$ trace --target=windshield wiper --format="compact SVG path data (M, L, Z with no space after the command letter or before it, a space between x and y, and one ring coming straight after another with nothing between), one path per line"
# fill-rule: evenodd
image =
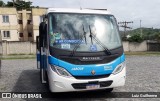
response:
M93 44L93 40L92 39L93 37L90 26L89 24L89 28L90 34L89 36L91 39L92 46Z
M85 30L84 29L84 24L83 27L83 37L84 35L86 45L87 45L86 34Z
M80 41L78 44L79 45L76 45L71 53L71 56L74 56L75 53L81 43ZM84 40L82 39L85 38L85 42L87 46L86 33L84 29L84 24L83 26L83 35L80 39L80 40Z
M103 44L100 40L98 40L96 36L92 33L90 26L89 24L90 35L92 46L93 44L92 37L96 42L96 43L102 47L105 51L106 54L111 55L111 53L108 48L104 45Z

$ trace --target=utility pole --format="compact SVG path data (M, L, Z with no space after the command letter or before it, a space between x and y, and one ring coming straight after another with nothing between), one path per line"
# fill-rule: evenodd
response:
M13 2L13 7L15 7L15 2L16 1L12 0Z
M126 26L130 23L133 23L133 21L128 22L126 21L122 21L124 22L119 22L117 23L121 25L119 26L124 28L124 37L126 37L126 33L128 27L128 29L132 29L133 28Z
M142 20L140 20L140 34L142 37L142 25L141 27Z

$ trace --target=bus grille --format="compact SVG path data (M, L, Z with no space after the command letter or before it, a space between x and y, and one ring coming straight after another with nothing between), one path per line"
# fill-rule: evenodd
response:
M72 86L74 89L86 89L86 86L91 83L73 83ZM104 81L97 83L101 86L99 87L107 87L111 85L113 81L112 80L110 81ZM93 82L93 84L94 84L94 83Z
M93 79L106 78L110 76L110 74L105 74L107 75L99 75L87 76L73 76L74 78L79 79Z

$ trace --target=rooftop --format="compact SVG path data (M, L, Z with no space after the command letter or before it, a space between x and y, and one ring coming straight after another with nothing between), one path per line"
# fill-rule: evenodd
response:
M94 14L112 14L108 11L106 10L108 9L93 9L88 8L86 9L87 8L83 9L79 8L81 9L75 8L48 8L47 13L53 12L57 12L58 14L58 12L67 13L81 13Z

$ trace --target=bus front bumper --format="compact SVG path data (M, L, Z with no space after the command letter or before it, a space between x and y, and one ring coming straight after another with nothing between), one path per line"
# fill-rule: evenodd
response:
M115 74L111 74L109 77L97 79L82 79L68 78L61 76L60 76L56 73L50 68L48 68L47 73L48 74L49 86L51 92L66 92L77 91L94 90L102 89L111 88L122 86L124 86L126 77L126 67L124 67L122 71L120 73L113 75ZM98 80L99 88L98 85L96 89L96 87L92 89L93 88L87 88L87 85L89 85L91 81L92 82L93 82L92 86L93 85L95 81L96 83Z

